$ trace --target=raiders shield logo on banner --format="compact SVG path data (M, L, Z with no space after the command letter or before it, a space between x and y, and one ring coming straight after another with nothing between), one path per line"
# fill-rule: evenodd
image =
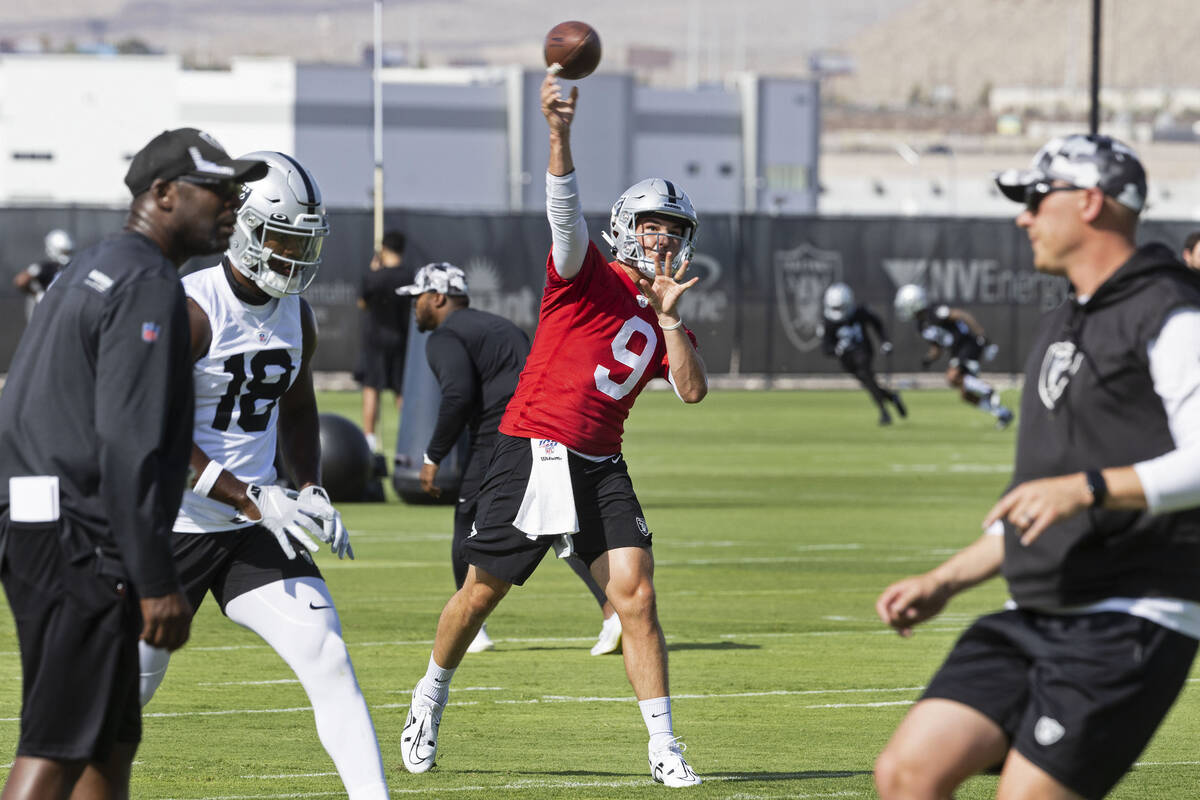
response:
M841 278L842 270L841 253L834 251L822 251L806 243L794 249L776 252L774 256L775 289L780 320L788 338L797 349L804 352L813 350L819 343L822 318L822 300L825 289Z
M1073 375L1078 371L1083 359L1083 354L1078 352L1074 342L1065 341L1049 344L1044 356L1038 379L1038 394L1043 404L1048 410L1052 410L1065 391Z

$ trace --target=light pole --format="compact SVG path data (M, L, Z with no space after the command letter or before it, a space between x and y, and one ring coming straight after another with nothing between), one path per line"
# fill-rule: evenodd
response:
M948 192L947 197L951 216L957 216L956 171L956 155L952 147L944 142L928 146L925 151L926 155L943 155L948 157Z
M903 213L909 216L915 216L920 214L920 206L917 200L916 192L920 182L920 154L907 143L902 142L895 145L895 150L901 159L913 167L914 171L913 187L909 193L908 201L902 208Z
M373 109L374 190L373 194L374 212L374 249L376 253L380 252L382 246L384 205L382 77L382 14L383 0L374 0Z

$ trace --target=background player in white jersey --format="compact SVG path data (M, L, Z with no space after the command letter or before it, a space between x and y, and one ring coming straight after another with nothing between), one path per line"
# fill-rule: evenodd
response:
M563 99L558 81L548 76L541 88L541 107L549 127L550 152L547 176L547 209L553 241L537 332L516 390L498 427L501 434L480 490L474 528L462 547L469 567L467 580L442 611L427 673L414 690L402 738L402 757L409 772L423 773L433 767L438 731L452 675L480 626L513 584L523 584L552 545L562 554L573 550L586 562L621 618L625 666L649 733L649 759L652 778L670 787L696 786L702 782L684 759L672 725L665 640L657 615L650 532L620 452L623 423L638 394L654 376L668 377L683 402L698 403L707 394L707 376L692 336L679 317L678 300L697 280L683 281L698 222L689 198L670 181L656 178L635 183L614 205L608 235L615 261L610 263L588 239L569 142L578 89Z
M259 634L292 667L312 702L319 738L333 760L351 800L378 800L388 796L376 734L342 637L339 617L326 585L309 552L319 549L309 532L328 543L339 558L353 555L345 528L320 484L319 424L310 364L316 344L316 325L311 307L299 295L315 277L328 224L315 178L294 159L277 152L256 152L250 157L268 163L267 176L244 187L236 228L221 264L184 277L191 331L196 405L191 466L198 478L184 497L172 536L172 548L185 590L195 610L209 590L227 617ZM141 646L142 704L148 703L166 673L168 652ZM292 492L275 485L276 441L300 491Z

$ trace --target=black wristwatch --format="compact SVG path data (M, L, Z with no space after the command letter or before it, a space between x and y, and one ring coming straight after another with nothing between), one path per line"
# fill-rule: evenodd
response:
M1084 472L1088 491L1092 494L1093 500L1092 506L1098 508L1103 507L1104 502L1108 494L1108 489L1107 484L1100 469L1089 469Z

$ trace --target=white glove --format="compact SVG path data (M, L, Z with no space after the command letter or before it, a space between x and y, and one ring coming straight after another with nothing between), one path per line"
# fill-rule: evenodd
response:
M354 554L349 542L349 533L343 523L339 512L334 509L326 492L322 487L314 485L302 489L298 498L302 512L321 522L323 527L323 535L319 534L324 542L330 544L332 552L341 559L347 556L353 560Z
M251 484L246 489L247 496L260 512L260 519L254 521L266 528L274 535L289 560L297 557L289 534L311 553L319 550L319 545L309 534L320 536L323 532L320 523L307 513L295 494L275 485L262 486Z
M880 348L882 353L886 354L890 354L893 349L893 344L889 341L885 341L881 344Z

